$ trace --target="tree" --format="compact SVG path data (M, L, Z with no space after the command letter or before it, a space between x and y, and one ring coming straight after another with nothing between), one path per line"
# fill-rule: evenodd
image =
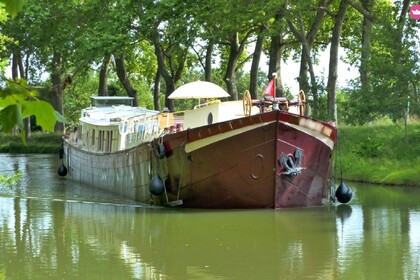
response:
M1 0L0 2L5 4L6 10L12 17L16 16L22 9L24 5L25 0Z
M18 81L7 81L7 86L3 89L0 90L0 122L2 125L2 130L6 133L11 133L16 126L20 129L22 141L26 143L26 140L23 119L27 118L33 115L36 117L38 125L40 125L45 131L54 131L54 126L57 121L65 122L64 118L47 102L37 99L35 91L30 91L25 80L20 80Z
M300 89L307 93L311 92L313 99L313 112L316 116L318 113L318 88L316 78L313 67L312 56L312 52L317 35L324 21L325 15L327 10L331 4L331 1L321 0L313 7L311 2L300 2L296 9L297 11L288 13L287 22L292 33L301 44L300 67L300 71L298 79L300 87ZM302 10L313 10L316 12L310 18L306 17L305 23L302 13ZM297 18L297 25L292 20L292 18ZM310 75L310 85L309 87L308 72ZM304 27L307 22L308 28ZM305 13L309 15L313 13Z
M101 96L108 96L107 83L107 79L109 72L109 65L111 61L111 54L106 54L104 57L100 70L99 80L98 91L98 95Z
M371 45L373 26L373 21L374 19L372 15L373 4L373 0L362 0L362 7L353 1L350 4L363 14L363 22L361 44L360 66L359 70L360 74L361 90L367 92L371 92L372 89L369 76L370 76L369 62L371 58Z
M239 98L236 86L236 74L238 70L249 57L244 57L244 52L255 34L260 37L256 45L257 49L256 55L258 56L262 46L262 41L265 35L260 32L264 25L270 17L267 11L268 5L260 1L243 1L246 3L238 3L238 1L234 1L227 4L222 12L228 12L231 16L227 19L223 14L220 19L224 18L223 25L220 26L220 32L221 36L219 41L226 49L227 54L224 60L226 67L224 79L231 100L236 100ZM255 91L255 84L257 77L258 69L258 65L256 62L252 67L253 77L252 75L253 85L251 90Z
M36 116L38 124L43 127L44 130L53 131L57 120L63 122L65 121L62 115L55 111L49 103L37 99L34 91L29 90L28 86L25 80L19 79L12 81L6 81L6 87L1 89L0 90L0 119L1 127L4 132L9 133L17 126L21 131L22 142L26 142L26 136L23 124L23 119L27 118L32 115ZM8 1L1 1L6 3L6 7L10 13L14 16L22 10L23 1L16 1L12 2ZM15 65L19 64L16 60Z
M176 89L176 84L181 77L192 42L194 41L195 27L194 23L190 20L191 16L190 12L189 3L184 1L161 1L157 3L152 1L145 2L137 9L139 19L143 20L139 26L138 31L153 45L158 65L159 75L156 75L156 80L162 77L166 84L165 105L171 112L175 109L173 100L166 98ZM157 83L155 81L155 89Z
M74 52L73 40L68 40L76 34L72 28L76 15L71 2L58 3L53 1L46 0L42 1L26 1L24 8L13 20L9 21L8 29L14 34L19 33L19 52L22 52L27 57L26 62L29 74L33 68L44 69L50 73L51 81L52 85L49 92L49 99L56 111L63 115L62 99L68 75L69 63ZM57 122L54 131L60 133L64 133L64 123ZM33 78L28 75L28 82L32 84ZM38 30L42 30L50 36L45 36Z
M73 1L27 0L25 9L6 24L2 24L2 30L19 44L7 44L7 56L14 53L12 67L15 77L26 77L30 86L45 86L45 100L51 100L57 111L63 112L60 106L65 99L70 105L65 107L83 105L69 100L77 97L84 85L91 89L94 82L98 83L96 89L84 94L80 101L84 102L89 94L126 94L135 98L138 102L159 110L164 97L165 107L175 110L174 102L166 99L178 85L197 79L203 79L224 85L233 99L239 99L242 90L250 88L253 98L258 98L259 83L261 85L260 53L269 54L269 70L266 76L270 80L272 73L277 73L276 96L286 96L280 72L284 59L292 58L301 63L299 78L300 88L311 92L314 112L317 116L323 115L322 109L327 108L320 92L322 85L320 74L315 72L319 52L330 46L330 62L327 87L330 118L334 118L336 101L338 49L343 47L348 55L347 60L360 68L360 80L354 82L354 90L347 95L348 102L358 101L345 112L349 116L358 114L366 121L380 115L388 115L394 118L401 117L402 112L414 112L418 106L418 46L415 35L418 29L418 22L406 20L402 11L407 11L409 0L391 2L383 0L374 3L370 0L354 1L305 0L298 3L282 0L267 1L259 0L237 0L227 3L223 0L169 0L153 1L109 0ZM252 60L250 75L243 71L244 63ZM50 80L40 80L41 73L49 73ZM391 16L394 10L399 10L401 16ZM383 98L384 93L393 98ZM73 81L72 86L68 87L68 81ZM368 98L373 102L364 102Z
M284 5L277 8L272 20L271 34L269 52L269 62L268 79L271 79L273 73L276 73L276 96L284 97L286 94L283 84L282 80L281 71L282 62L284 55L284 51L286 47L287 43L285 39L286 28L284 23L282 22L286 14L287 0Z
M336 109L336 92L337 74L338 56L338 52L340 45L341 32L345 16L347 10L348 4L347 0L341 0L339 7L334 19L334 26L331 39L330 46L330 56L328 77L327 88L327 96L328 112L329 118L333 120L337 120Z
M355 124L362 124L384 116L388 117L395 121L401 119L407 120L409 110L418 114L419 106L416 90L419 84L419 61L418 54L419 44L418 37L419 27L414 20L407 18L409 1L398 1L393 4L385 1L379 3L375 2L369 10L365 10L363 6L357 9L364 18L374 19L370 35L363 33L362 44L358 40L350 41L351 47L348 58L351 63L359 68L361 77L353 82L353 88L349 94L350 103L346 118L347 122Z
M251 96L254 100L258 98L258 86L259 78L258 74L260 69L259 66L264 45L264 40L266 37L265 30L265 26L262 25L257 35L257 39L255 45L252 61L250 73L249 89Z

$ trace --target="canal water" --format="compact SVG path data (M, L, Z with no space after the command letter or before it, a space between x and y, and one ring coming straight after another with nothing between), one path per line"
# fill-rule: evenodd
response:
M0 279L176 279L366 279L420 279L420 190L413 188L348 184L353 188L354 198L349 205L329 206L304 209L258 210L193 210L150 208L141 207L132 201L124 199L77 184L56 174L60 162L57 155L18 155L0 154L0 174L10 174L18 169L24 173L22 181L12 189L0 187Z

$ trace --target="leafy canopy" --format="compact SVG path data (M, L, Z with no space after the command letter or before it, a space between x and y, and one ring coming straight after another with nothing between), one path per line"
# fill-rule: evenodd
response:
M54 132L54 126L57 121L65 122L64 117L54 110L50 103L36 99L36 92L29 90L25 80L12 81L8 80L4 89L0 89L0 122L2 125L2 130L7 133L11 133L16 126L20 129L22 139L25 143L25 137L23 123L23 119L33 115L36 117L38 125L39 125L45 130Z

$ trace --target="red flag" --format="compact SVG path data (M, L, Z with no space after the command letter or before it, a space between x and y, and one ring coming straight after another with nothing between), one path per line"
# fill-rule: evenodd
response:
M266 88L264 89L263 94L265 95L267 94L272 96L273 98L275 95L275 86L274 79L271 79Z

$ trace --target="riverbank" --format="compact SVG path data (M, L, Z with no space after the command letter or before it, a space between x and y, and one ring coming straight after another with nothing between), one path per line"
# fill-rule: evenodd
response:
M339 126L339 140L334 159L336 163L336 177L340 177L340 165L344 180L395 185L420 186L420 121L411 122L408 126L407 135L405 133L405 128L403 124L382 121L381 123L356 127L348 126ZM61 143L61 135L51 134L34 133L27 142L27 146L24 146L19 136L6 135L0 134L0 153L58 153Z
M413 121L408 126L406 135L404 124L400 123L384 122L376 124L355 127L347 126L339 127L339 141L335 156L337 177L340 175L340 162L341 162L343 177L347 180L382 184L416 186L420 186L420 121Z
M20 136L21 135L11 135L0 133L0 153L12 153L16 154L21 153L58 153L61 143L62 135L50 133L36 133L32 133L32 134L27 141L27 145L24 145Z

